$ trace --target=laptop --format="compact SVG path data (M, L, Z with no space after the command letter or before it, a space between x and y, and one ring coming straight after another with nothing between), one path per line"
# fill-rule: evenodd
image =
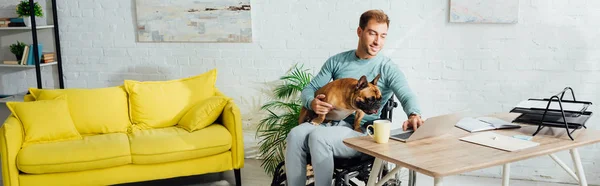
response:
M419 127L416 131L412 129L405 131L401 128L390 131L390 139L396 140L404 142L408 142L428 138L438 136L445 134L451 130L459 120L466 116L466 112L457 112L455 113L447 114L429 118L424 121L424 124Z

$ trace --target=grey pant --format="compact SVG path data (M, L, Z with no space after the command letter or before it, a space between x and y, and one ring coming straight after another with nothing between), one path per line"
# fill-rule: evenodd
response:
M288 135L286 140L287 144L285 156L285 167L288 186L306 186L306 176L307 154L310 153L315 177L315 186L331 186L334 166L334 157L344 157L346 158L359 156L361 153L347 146L343 143L343 139L366 135L366 133L361 133L354 131L352 125L342 121L334 123L330 126L323 124L319 126L315 126L309 123L304 123L293 128Z

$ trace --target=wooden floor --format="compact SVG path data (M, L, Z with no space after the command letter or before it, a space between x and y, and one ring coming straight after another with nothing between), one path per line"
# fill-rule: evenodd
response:
M120 186L136 186L159 185L199 186L235 186L235 180L233 171L228 171L228 172L189 177L177 178L175 179L161 180L131 184L124 184ZM260 166L260 160L250 159L245 159L245 167L241 170L242 180L242 185L247 186L269 186L272 178L267 175ZM501 185L502 181L498 178L489 178L466 176L450 176L444 179L444 185L452 186L456 185L467 186L492 186ZM518 180L511 180L510 185L513 186L563 186L574 185L572 184L564 184L556 183L538 182ZM433 186L433 180L431 177L421 174L417 174L417 186Z
M127 184L119 184L119 186L162 186L166 185L173 186L235 186L235 180L233 171L228 171L226 172L202 175L198 176L183 177L171 179L151 181ZM269 186L272 178L266 174L260 166L261 162L260 160L252 159L245 159L245 166L241 171L242 181L242 185L247 186ZM501 179L497 178L490 178L467 176L451 176L444 179L444 185L455 186L453 185L468 186L492 186L501 185ZM510 180L510 186L565 186L576 185L574 184L564 184L558 183L538 182L518 180ZM421 174L417 174L417 186L433 186L433 180L431 177ZM364 185L359 183L362 186Z

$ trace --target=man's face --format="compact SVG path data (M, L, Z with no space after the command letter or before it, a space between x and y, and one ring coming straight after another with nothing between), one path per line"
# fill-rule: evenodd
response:
M378 52L382 49L385 43L385 39L387 35L388 28L386 23L378 23L372 19L368 23L364 30L359 27L358 29L359 43L359 49L362 50L371 56L376 56Z

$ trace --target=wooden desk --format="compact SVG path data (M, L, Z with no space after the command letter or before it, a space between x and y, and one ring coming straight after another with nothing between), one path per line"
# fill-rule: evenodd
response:
M371 174L368 185L375 185L376 177L374 173L378 173L383 160L397 165L395 169L391 171L379 181L378 185L382 184L403 167L434 177L434 186L442 186L443 176L449 176L495 166L503 165L503 185L508 185L510 169L510 163L543 155L548 155L554 160L582 185L586 186L587 183L577 148L582 146L600 142L600 131L591 129L579 129L573 133L574 141L569 138L564 129L546 127L531 140L541 145L515 152L510 152L461 141L459 138L472 134L456 127L446 135L406 143L390 139L387 144L378 144L369 136L345 139L344 143L348 146L361 152L376 157ZM538 126L528 125L522 125L521 129L513 129L495 130L496 133L509 136L518 135L526 135L531 136ZM558 152L564 150L570 150L571 155L577 175L552 153ZM509 113L493 115L509 122L518 115Z

